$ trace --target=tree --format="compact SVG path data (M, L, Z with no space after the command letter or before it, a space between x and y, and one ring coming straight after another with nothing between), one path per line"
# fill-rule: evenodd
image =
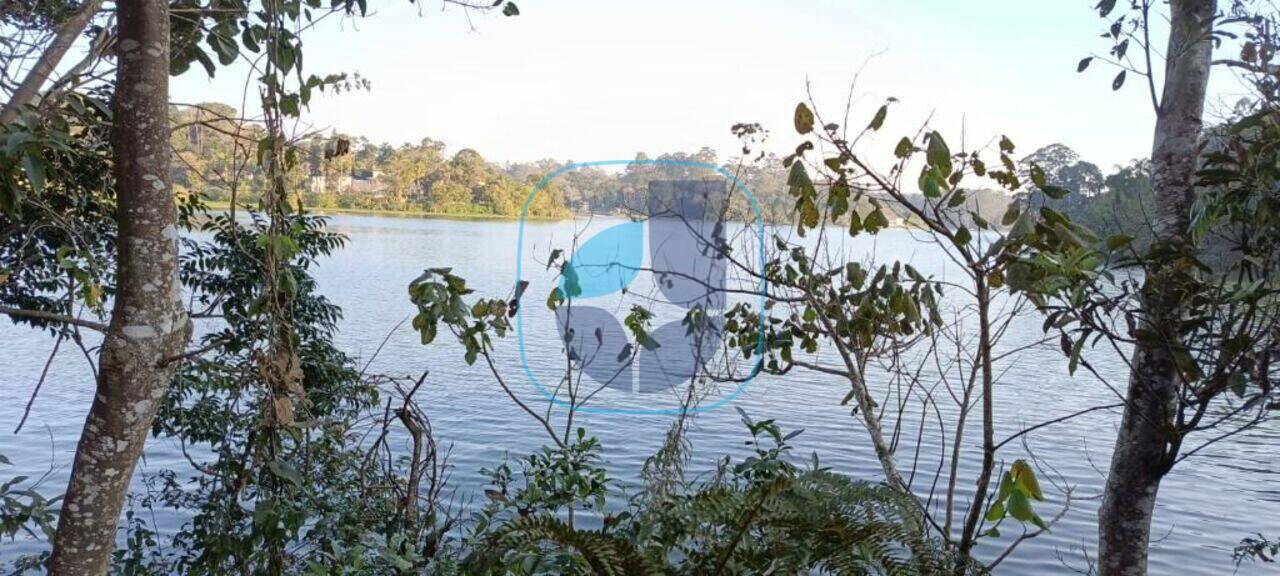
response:
M213 11L197 2L181 3L172 10L166 1L117 3L115 41L117 68L115 76L87 87L77 78L103 58L98 41L90 46L85 61L70 68L37 104L34 96L102 3L87 0L74 13L59 3L39 3L40 10L0 12L6 24L36 14L18 24L37 33L56 27L38 59L4 108L4 134L27 144L6 147L2 201L6 219L16 219L18 226L6 228L6 247L21 253L20 264L0 295L6 303L0 313L53 330L59 338L79 340L79 327L106 333L100 356L96 394L79 443L48 567L52 574L104 573L114 548L119 515L148 430L179 362L208 350L183 353L192 329L179 297L178 254L179 219L171 184L168 78L199 62L212 74L216 65L199 42L204 39L224 66L232 63L244 52L267 52L268 73L262 76L264 108L268 113L267 134L259 143L259 162L271 178L266 205L273 210L263 276L272 305L287 307L290 275L285 265L290 255L285 186L297 153L287 148L278 120L297 116L315 90L344 81L340 75L323 78L301 75L301 42L285 23L363 10L364 1L333 2L322 14L313 14L313 2L266 2L261 10L252 10L248 2L219 2ZM287 315L271 314L271 370L275 408L280 409L280 386L290 386L298 369L291 322ZM75 155L92 149L94 134L109 121L114 195L90 185L102 179L103 156ZM52 232L40 232L13 245L10 233L32 230L33 219L59 216L45 205L72 213ZM115 296L108 324L69 315L77 300L101 315L101 303L105 295ZM91 94L111 93L111 119L96 117L85 105L97 105ZM47 250L57 254L56 267L25 262ZM6 75L22 65L26 55L4 54ZM466 8L501 9L509 16L519 12L508 2ZM113 202L115 229L98 222ZM115 232L114 251L102 248L101 240ZM66 286L68 295L54 300L47 293ZM57 196L64 191L87 192L86 198ZM28 217L23 208L39 207L40 216ZM298 85L284 90L285 77ZM66 281L50 275L70 272ZM217 122L196 121L213 129ZM98 233L85 240L84 230Z
M0 123L6 124L16 119L21 109L34 103L48 79L81 34L101 9L102 0L89 0L82 3L70 14L66 16L53 33L53 38L14 90L8 101L0 112ZM53 3L57 9L63 8L62 3Z
M1032 466L1025 461L1005 462L1002 449L1028 432L1064 418L1055 419L1003 438L997 437L997 395L1002 363L1015 362L1021 348L997 352L1011 320L1029 309L1031 298L1020 292L1030 276L1024 257L1046 249L1064 255L1064 265L1087 261L1089 237L1051 208L1031 209L1025 201L1002 193L1006 207L1001 227L978 212L983 206L961 183L980 180L1016 194L1023 186L1019 174L1030 172L1032 183L1049 194L1060 195L1067 191L1048 182L1039 166L1020 172L1012 156L1016 146L1006 137L993 152L952 149L941 133L926 126L891 142L895 161L883 170L869 160L893 99L888 100L863 124L839 125L805 102L797 105L793 123L804 139L783 162L796 238L776 233L758 240L768 245L761 272L749 266L752 250L722 242L721 249L740 275L767 284L767 300L761 309L745 301L730 308L725 318L726 346L748 358L761 356L761 371L776 374L804 370L838 377L843 385L841 402L868 435L887 487L909 498L926 489L932 506L919 504L917 514L941 540L958 575L972 568L981 541L999 541L1003 530L1014 531L987 564L994 568L1026 540L1044 533L1071 504L1071 488L1059 484L1066 501L1056 517L1042 517L1032 502L1045 499ZM849 262L842 253L840 236L875 235L901 214L919 226L912 231L931 241L955 268L945 279L929 276L905 262ZM922 470L918 461L901 457L904 413L922 413L939 422L950 445L936 469ZM960 468L964 445L976 435L980 439L981 461L972 472ZM959 486L972 482L973 496L960 498ZM906 177L907 171L917 169L919 177Z
M106 571L116 536L116 523L127 494L135 464L175 368L172 358L182 353L192 330L179 296L177 212L169 181L168 81L169 71L169 11L165 0L142 0L118 4L117 87L113 101L112 139L119 221L117 283L111 318L102 349L96 393L76 453L49 565L50 574L100 574Z
M1178 462L1213 444L1259 424L1275 409L1277 330L1280 320L1280 302L1274 280L1277 268L1274 147L1280 136L1273 127L1277 112L1272 63L1276 45L1272 32L1277 17L1273 10L1255 12L1247 0L1234 1L1222 15L1212 0L1184 0L1169 2L1170 29L1161 90L1157 90L1149 32L1152 4L1144 1L1112 18L1107 36L1114 44L1108 61L1125 67L1111 84L1119 90L1129 70L1144 76L1157 119L1149 171L1151 195L1149 210L1138 198L1123 201L1152 216L1148 243L1135 246L1135 235L1116 234L1098 247L1099 270L1071 278L1047 272L1049 290L1041 293L1047 328L1061 331L1063 351L1072 357L1072 365L1089 367L1080 350L1101 341L1123 354L1131 346L1129 382L1121 393L1124 409L1099 512L1099 574L1146 574L1151 519L1160 484ZM1225 125L1205 130L1202 117L1214 45L1243 37L1240 60L1226 59L1221 63L1245 70L1256 91ZM1114 184L1141 193L1148 170L1140 163ZM1138 68L1125 56L1131 42L1141 49ZM1106 18L1116 2L1101 2L1098 8ZM1225 30L1228 25L1244 25L1244 35ZM1093 58L1085 58L1078 69L1084 70Z
M1036 209L1046 205L1069 214L1077 213L1086 202L1101 192L1103 185L1103 175L1096 165L1082 160L1074 150L1062 144L1053 144L1037 150L1022 159L1022 164L1028 166L1037 165L1044 173L1047 180L1062 188L1068 190L1072 193L1060 199L1049 198L1039 187L1032 186L1025 194L1029 205ZM1024 180L1030 179L1024 175Z
M1133 247L1138 250L1146 250L1151 244L1151 222L1154 212L1150 175L1151 170L1149 160L1143 159L1134 162L1105 177L1103 192L1087 200L1081 209L1071 215L1075 221L1105 236L1127 236L1133 238Z
M1185 329L1181 327L1188 303L1184 300L1190 272L1185 266L1171 265L1149 269L1140 294L1144 304L1138 323L1150 336L1138 339L1131 360L1132 370L1125 399L1125 406L1098 515L1099 544L1098 549L1099 573L1104 576L1146 574L1152 515L1160 482L1172 466L1177 452L1177 437L1168 433L1176 428L1182 377L1175 351L1186 341ZM1153 255L1178 254L1189 246L1189 227L1202 132L1202 115L1210 71L1217 2L1213 0L1172 0L1169 5L1170 29L1162 95L1157 106L1157 119L1151 157L1155 209ZM1144 0L1142 11L1144 31L1148 24L1149 4ZM1103 2L1103 14L1112 3Z

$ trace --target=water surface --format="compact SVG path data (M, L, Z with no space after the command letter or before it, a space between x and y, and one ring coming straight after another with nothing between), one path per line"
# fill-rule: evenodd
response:
M423 348L408 324L392 329L413 312L406 293L407 283L428 267L451 266L483 296L507 296L515 279L516 224L348 215L332 217L332 228L349 236L350 245L323 261L316 271L321 291L345 310L337 345L365 361L387 340L369 370L392 374L430 373L419 399L442 443L452 446L453 486L460 492L475 492L484 485L478 469L530 451L542 444L543 430L518 410L481 367L464 365L459 347L450 343ZM1152 574L1222 574L1234 571L1230 551L1242 538L1258 532L1280 537L1280 477L1275 456L1280 430L1271 425L1222 442L1181 463L1162 485L1153 533ZM3 323L0 335L0 449L15 465L0 468L0 481L12 475L52 473L39 489L53 495L62 489L93 388L90 366L77 348L64 344L22 433L11 434L54 343L44 333ZM1094 547L1096 506L1118 420L1116 412L1100 411L1030 434L1026 445L1074 489L1072 507L1050 533L1026 542L998 571L1011 574L1070 574L1084 569ZM817 451L824 465L859 478L879 480L879 467L861 424L839 403L848 387L836 378L796 372L785 377L759 377L732 403L758 418L776 418L786 429L805 429L795 441L797 458ZM1008 363L994 393L1001 438L1023 427L1116 400L1104 383L1082 371L1071 377L1056 344L1027 350ZM606 459L626 488L647 456L657 449L672 417L660 415L586 414L578 419L604 443ZM707 470L722 454L744 455L745 431L735 410L728 407L700 414L693 422L694 470ZM901 230L891 230L844 245L848 255L906 259L927 273L948 274L947 264L934 247ZM902 428L913 436L922 429L918 456L912 439L899 452L921 463L914 486L927 493L944 446L936 422L920 427L919 415L905 415ZM151 439L139 473L187 468L175 441ZM520 393L532 401L539 400L520 370L513 338L498 342L499 364ZM575 232L570 223L534 223L527 226L528 240L542 246L565 245ZM1013 324L1004 347L1011 348L1041 338L1041 319L1032 315ZM553 369L564 361L555 342L529 349L531 369ZM1098 352L1093 358L1096 369L1111 383L1123 383L1126 369L1114 356ZM966 443L960 499L970 498L978 445L976 438ZM40 542L0 543L0 561L42 548ZM1041 515L1051 517L1062 501L1062 493L1051 489ZM1000 542L988 544L982 553L990 558L1018 532L1010 526ZM1270 574L1265 565L1245 564L1239 574ZM183 520L178 515L161 515L160 522L170 529ZM1002 455L1008 461L1025 455L1016 444ZM531 305L541 305L542 294L532 294Z

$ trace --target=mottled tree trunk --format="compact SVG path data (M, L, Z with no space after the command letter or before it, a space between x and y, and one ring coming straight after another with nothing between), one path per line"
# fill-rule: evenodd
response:
M1148 547L1153 511L1160 482L1171 466L1177 450L1176 417L1181 378L1170 352L1181 337L1176 328L1182 305L1179 295L1186 273L1173 266L1157 266L1149 271L1143 286L1143 316L1140 320L1145 335L1135 347L1125 408L1099 512L1099 575L1146 575ZM1216 0L1171 0L1171 26L1162 98L1158 114L1152 151L1153 189L1157 209L1153 255L1177 252L1186 245L1202 124L1202 115L1211 63L1211 34L1216 8Z
M117 523L135 467L160 402L173 375L175 364L164 360L181 353L190 337L190 322L181 304L178 274L177 215L169 180L168 70L169 66L169 10L165 0L135 0L116 3L119 28L117 85L113 103L114 119L112 134L118 203L117 286L110 324L102 348L97 389L78 447L55 538L49 568L54 575L88 575L105 573L116 542Z

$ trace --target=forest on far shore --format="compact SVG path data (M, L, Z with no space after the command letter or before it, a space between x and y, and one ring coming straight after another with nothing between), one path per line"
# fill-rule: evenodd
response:
M519 217L528 195L545 176L573 162L547 159L530 162L496 162L474 149L448 150L443 142L427 137L416 144L375 143L362 136L335 133L310 135L297 141L297 152L307 155L288 174L290 190L296 190L303 205L312 209L381 211L460 216ZM197 193L212 202L257 201L268 183L248 146L234 144L238 137L263 130L260 125L241 117L233 106L207 102L193 107L171 107L173 159L172 177L178 193ZM1073 193L1061 199L1049 198L1033 186L1025 173L1026 191L1018 194L1035 206L1049 206L1102 234L1128 234L1142 240L1151 220L1149 162L1142 159L1107 173L1064 144L1051 144L1024 156L1021 164L1042 166L1048 177ZM617 171L592 166L568 171L551 180L530 204L528 216L539 218L566 218L576 214L626 215L642 205L648 182L656 178L701 178L713 175L702 169L638 163ZM789 188L788 169L775 154L722 158L708 146L694 152L670 152L651 157L641 151L634 159L700 163L721 166L751 190L766 222L783 223L793 219L797 201ZM994 225L1000 222L1012 196L998 189L971 190L966 205L953 207L961 219L973 211ZM888 216L888 226L913 226L913 216L903 209ZM873 209L862 201L857 210L863 217Z

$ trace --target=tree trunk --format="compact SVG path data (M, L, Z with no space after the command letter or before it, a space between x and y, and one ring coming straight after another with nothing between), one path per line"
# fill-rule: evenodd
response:
M113 104L112 138L118 203L117 286L110 323L102 348L96 394L82 431L54 542L49 568L53 575L104 574L116 542L118 518L129 489L130 480L160 402L173 375L176 363L165 360L182 353L192 331L179 295L177 213L169 182L170 154L168 112L169 31L168 4L163 0L137 0L116 3L119 27L117 84Z
M967 515L958 550L962 560L971 559L973 547L977 544L977 531L979 523L985 512L984 507L990 487L990 482L995 466L996 449L994 435L994 378L992 356L993 338L991 328L991 290L986 281L985 271L975 267L972 272L975 283L979 323L979 347L977 358L979 365L982 390L982 414L983 454L982 465L975 487L974 498ZM957 573L963 574L967 566L961 563L957 568ZM958 428L957 435L963 434Z
M1157 264L1148 270L1142 291L1143 315L1140 321L1144 335L1135 347L1126 404L1099 513L1099 575L1146 575L1148 547L1153 510L1159 485L1177 455L1177 404L1182 382L1170 350L1182 339L1177 328L1182 306L1179 294L1186 274L1176 267ZM1211 65L1213 19L1216 12L1216 0L1171 0L1171 26L1162 99L1158 113L1152 152L1152 182L1156 205L1155 240L1151 255L1178 253L1186 247L1207 84Z

